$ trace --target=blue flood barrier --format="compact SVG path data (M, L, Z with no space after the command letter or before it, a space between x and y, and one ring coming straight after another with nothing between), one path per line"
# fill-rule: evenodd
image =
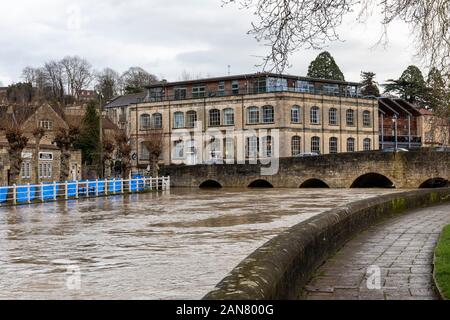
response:
M89 181L87 180L80 180L78 184L78 190L79 196L88 196L89 194Z
M59 189L59 185L56 185L56 186L52 183L44 183L41 188L42 195L42 199L45 201L47 200L51 200L55 199L58 195Z
M78 196L77 195L77 182L75 181L69 181L67 184L67 195L69 198Z
M120 193L122 190L122 180L111 180L108 182L109 186L109 193Z
M131 180L131 191L134 192L140 192L144 191L145 185L144 179L140 179L142 178L140 176L139 178Z
M8 191L9 187L0 187L0 203L3 203L7 201L7 199Z
M33 201L35 198L36 192L36 188L35 186L21 185L22 186L17 186L16 191L16 201L19 203L25 203L29 201Z

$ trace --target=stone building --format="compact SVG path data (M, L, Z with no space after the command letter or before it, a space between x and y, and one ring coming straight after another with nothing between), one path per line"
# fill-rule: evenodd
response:
M48 103L36 106L0 106L0 185L9 185L9 172L10 166L8 152L9 146L5 134L5 130L12 121L12 113L21 114L20 128L28 139L28 143L22 154L22 168L18 183L29 183L59 181L60 177L61 153L54 143L55 135L58 128L68 128L68 123L63 112L59 108L50 106ZM81 179L82 160L80 151L75 150L71 152L70 171L70 179ZM39 143L39 150L38 153L33 132L37 127L44 128L45 134ZM37 165L37 173L40 177L36 177L36 163Z
M148 166L148 151L145 146L145 141L151 132L160 132L163 144L161 162L168 164L217 162L225 158L232 161L243 157L247 160L253 159L257 154L261 158L274 156L289 157L313 152L321 154L375 150L379 149L378 112L378 104L376 99L360 97L358 83L334 81L267 73L252 74L169 83L165 82L149 86L143 102L128 105L128 131L133 149L134 166L141 169ZM203 143L193 138L194 132L200 132Z
M129 107L136 104L141 103L146 99L147 93L143 92L143 93L130 94L116 97L111 100L105 105L103 107L103 111L113 122L116 126L123 130L129 131L129 126L128 126L130 119Z

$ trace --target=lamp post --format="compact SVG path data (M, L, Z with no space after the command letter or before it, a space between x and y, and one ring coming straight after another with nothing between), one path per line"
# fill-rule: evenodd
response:
M398 149L398 135L397 131L398 125L398 117L395 113L392 120L394 127L395 143L395 147L394 149L396 153Z

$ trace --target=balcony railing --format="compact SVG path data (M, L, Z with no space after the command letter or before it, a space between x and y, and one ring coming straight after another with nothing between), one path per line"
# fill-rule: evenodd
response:
M235 96L254 95L272 93L298 93L319 95L354 98L361 97L361 95L356 93L347 91L348 90L335 91L315 89L297 88L288 87L282 86L283 87L256 88L234 90L212 91L201 93L196 93L186 92L186 94L164 95L151 95L145 99L145 102L155 102L174 101L183 100L200 99Z

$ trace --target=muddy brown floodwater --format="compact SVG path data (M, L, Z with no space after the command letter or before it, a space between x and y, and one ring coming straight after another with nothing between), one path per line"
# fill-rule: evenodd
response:
M0 208L0 299L200 299L249 254L285 229L331 208L362 199L393 192L388 190L223 189L219 190L173 189L169 192L158 194L146 194L113 197L5 208Z

